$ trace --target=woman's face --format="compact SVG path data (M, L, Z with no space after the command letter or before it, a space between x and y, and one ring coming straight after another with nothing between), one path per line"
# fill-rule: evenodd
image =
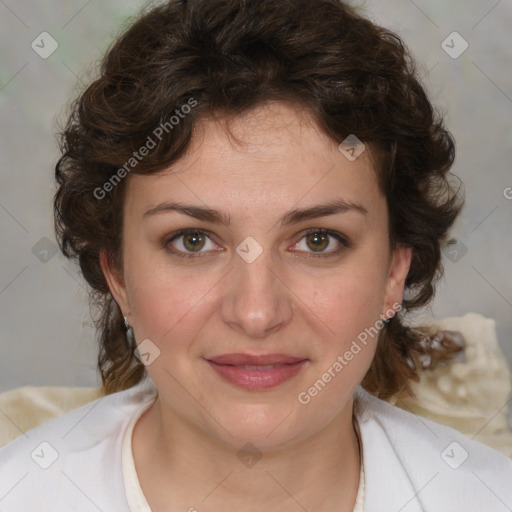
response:
M410 264L410 248L389 253L386 198L380 192L367 150L354 160L296 110L279 102L261 107L230 122L230 130L242 144L237 144L220 124L212 120L201 122L187 154L169 169L156 175L133 175L128 178L124 210L123 273L119 276L109 270L102 255L102 264L113 294L135 332L148 372L158 388L162 410L171 418L177 418L230 446L240 447L249 441L261 449L281 447L309 438L336 421L347 423L352 413L352 393L370 367L378 336L374 332L402 301L404 281ZM329 213L319 208L336 203L340 206ZM172 209L187 206L189 213ZM192 230L190 234L176 234L183 229ZM269 356L258 360L250 356Z

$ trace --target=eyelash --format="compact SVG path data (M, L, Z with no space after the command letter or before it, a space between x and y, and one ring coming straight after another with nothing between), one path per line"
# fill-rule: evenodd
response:
M298 243L309 235L314 234L325 234L333 237L341 244L340 248L333 251L317 254L311 253L305 258L324 258L338 255L347 249L352 248L352 243L343 235L337 232L326 229L312 229L305 231L296 243ZM173 234L170 238L166 238L163 244L163 247L172 254L182 258L191 259L201 257L204 253L184 253L181 251L172 249L169 247L171 243L178 238L191 234L199 233L206 236L211 240L208 232L200 229L184 229Z

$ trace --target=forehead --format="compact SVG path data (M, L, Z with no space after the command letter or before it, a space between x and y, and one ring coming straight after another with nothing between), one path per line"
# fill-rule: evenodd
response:
M180 200L216 207L228 204L235 208L239 207L242 215L252 207L261 211L300 204L302 206L342 197L348 201L363 201L369 205L382 198L378 188L377 178L367 149L357 159L351 160L339 149L339 145L322 132L312 119L297 107L281 103L266 104L238 117L207 118L198 123L186 154L169 168L152 175L134 175L130 177L127 197L132 211L150 208L163 201Z

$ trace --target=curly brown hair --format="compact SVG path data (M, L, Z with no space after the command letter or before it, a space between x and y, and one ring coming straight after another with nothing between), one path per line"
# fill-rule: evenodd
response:
M67 258L77 258L84 277L90 286L91 305L99 307L95 319L100 345L98 364L105 394L125 390L145 378L145 367L134 355L134 345L128 343L121 310L112 297L100 265L100 252L104 250L113 269L122 269L122 209L127 173L155 173L174 163L187 151L195 125L208 115L237 116L268 101L292 102L309 111L325 134L338 143L353 133L366 144L376 164L380 188L388 201L390 248L402 244L413 249L402 310L380 330L376 354L361 386L375 395L385 399L399 392L411 392L409 382L418 379L421 357L433 349L424 340L435 334L426 328L405 325L405 313L428 304L434 294L436 281L442 276L441 247L464 202L460 185L456 188L449 179L455 153L454 137L445 129L443 119L430 103L408 49L397 35L375 24L339 0L172 0L143 12L114 41L102 60L100 74L72 104L68 122L58 135L62 155L55 168L58 189L54 199L55 227L60 248ZM162 130L157 146L127 169L126 165L154 132L193 99L194 107L171 129ZM459 348L450 343L438 344L431 363L444 359Z

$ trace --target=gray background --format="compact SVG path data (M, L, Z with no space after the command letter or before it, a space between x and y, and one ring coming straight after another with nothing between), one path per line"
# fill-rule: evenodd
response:
M145 2L131 0L48 0L43 3L24 0L0 0L0 113L1 151L0 230L3 242L0 257L0 392L24 385L98 385L99 379L96 370L96 344L84 284L77 270L56 250L51 206L54 191L53 168L59 155L54 134L56 117L63 117L64 107L95 68L96 63L111 40ZM457 257L445 258L445 275L432 306L422 316L426 320L477 312L496 319L499 342L510 365L512 361L512 275L509 269L512 251L512 198L512 170L512 94L511 47L512 5L510 1L452 0L372 0L362 4L368 15L377 22L398 32L414 52L432 99L446 114L447 124L457 140L458 156L453 170L464 182L468 203L452 234L459 242ZM457 59L450 57L442 47L442 42L455 30L469 43L469 48ZM58 42L58 49L46 59L41 58L30 45L45 30ZM462 46L452 37L446 41L455 51Z

